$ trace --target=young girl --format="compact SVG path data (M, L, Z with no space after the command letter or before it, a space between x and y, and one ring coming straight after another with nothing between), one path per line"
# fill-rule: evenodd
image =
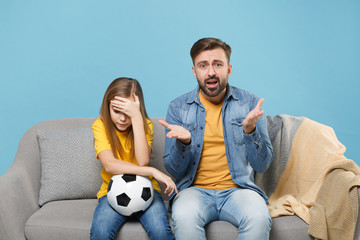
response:
M90 235L90 239L94 240L105 239L113 239L120 228L129 218L118 213L108 204L107 195L107 190L108 184L112 176L118 174L133 174L147 176L151 179L154 189L154 198L152 203L147 210L136 216L142 224L150 238L158 240L163 239L174 239L168 220L166 209L160 194L160 189L157 180L166 186L165 193L171 194L173 191L177 191L175 184L170 177L156 169L148 166L151 151L153 126L147 115L144 102L142 90L137 80L128 78L116 78L109 86L105 93L100 112L100 117L93 123L92 127L94 135L95 143L94 143L97 156L103 167L101 174L103 181L102 185L97 195L99 201L95 210Z

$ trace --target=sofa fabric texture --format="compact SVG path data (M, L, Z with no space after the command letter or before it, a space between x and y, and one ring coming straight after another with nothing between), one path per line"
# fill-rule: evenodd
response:
M40 149L41 171L41 185L39 199L39 205L41 206L48 202L52 201L68 199L79 199L94 198L99 190L101 182L101 178L99 174L102 168L100 162L96 160L93 139L93 134L91 128L76 128L67 130L52 130L46 131L42 130L38 130L38 137Z
M95 118L81 118L77 119L61 119L49 120L36 124L25 133L19 144L18 150L13 163L7 172L0 179L0 191L8 193L0 202L0 240L45 239L89 239L89 234L93 213L97 203L96 195L101 183L100 173L101 169L93 148L91 126ZM281 216L273 219L272 229L270 233L270 239L274 240L291 239L315 239L308 234L309 225L294 214L293 216ZM164 150L165 130L158 122L159 118L153 118L154 130L154 136L153 151L151 155L151 165L166 173L162 159ZM207 239L237 239L237 229L227 222L217 221L209 224L205 227ZM257 181L268 194L275 190L280 177L287 165L280 165L269 167L272 172L261 176L257 176ZM139 222L129 220L120 230L115 239L148 239L147 234ZM270 123L278 127L269 129L270 140L282 134L287 134L296 131L302 119L292 127L284 130L280 118L268 118ZM276 153L280 159L283 152L290 151L291 143L290 142L279 147ZM357 221L354 239L359 239L359 219ZM163 195L166 206L168 197ZM69 175L70 171L76 171L75 175Z

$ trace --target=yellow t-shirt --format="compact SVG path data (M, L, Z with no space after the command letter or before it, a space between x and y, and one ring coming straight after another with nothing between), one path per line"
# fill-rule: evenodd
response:
M105 150L112 150L110 143L106 135L105 127L103 121L99 118L93 123L92 128L94 135L94 143L97 159L99 153ZM124 156L122 160L127 161L134 164L137 164L135 157L131 159L130 152L129 143L127 140L127 132L123 132L117 131L117 133L122 149L121 155ZM101 175L103 182L99 191L97 194L97 198L101 198L107 194L108 184L113 174L106 172L103 167ZM153 134L153 125L151 121L147 118L147 123L151 131L146 134L147 141L150 147L152 145L153 137L152 132ZM152 176L148 176L152 182L154 189L160 192L160 188L158 183ZM120 159L119 154L117 150L114 154L115 158Z
M238 186L232 180L227 161L223 132L222 115L222 108L223 102L217 105L215 105L205 99L199 91L200 101L206 109L206 117L204 137L203 148L193 185L198 187L215 190L223 190Z

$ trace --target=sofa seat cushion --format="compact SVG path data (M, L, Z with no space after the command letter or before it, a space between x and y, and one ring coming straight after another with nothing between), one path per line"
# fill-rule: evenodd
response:
M66 200L49 202L44 205L29 218L25 226L25 235L28 240L46 240L50 239L55 240L65 240L84 239L88 240L94 211L97 204L97 199L80 199L78 200ZM285 217L274 218L271 232L270 239L282 240L289 239L313 239L307 233L308 225L296 216L283 216ZM237 228L229 223L221 221L215 221L206 226L206 235L208 240L223 239L237 239ZM124 239L149 239L144 229L138 221L127 221L116 236L115 240Z
M272 229L270 233L270 240L313 240L313 238L307 233L308 229L308 225L302 220L297 216L284 216L272 219ZM229 223L222 221L213 222L206 226L206 235L208 240L227 239L236 240L238 235L237 228L233 225Z
M294 215L292 216L284 216L272 219L272 228L270 234L270 239L279 240L285 240L289 239L294 240L313 240L314 238L310 236L307 232L308 232L308 224L307 224L301 219L298 216Z
M47 203L32 215L28 220L25 226L25 235L28 240L60 240L89 239L89 234L93 217L93 214L97 204L97 199L83 199L79 200L71 200L55 201ZM115 239L148 239L148 236L142 226L136 221L127 221L120 230Z
M25 226L25 235L28 240L41 240L50 239L54 240L61 239L65 240L68 239L89 239L89 233L93 216L93 213L97 204L97 199L83 199L81 200L67 200L50 202L44 205L29 218Z

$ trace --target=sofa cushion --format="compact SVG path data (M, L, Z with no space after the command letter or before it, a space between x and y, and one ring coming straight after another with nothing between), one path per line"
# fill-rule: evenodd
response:
M48 202L31 216L26 223L25 228L26 239L31 240L49 240L47 239L58 240L89 239L89 235L94 211L98 201L95 199L83 199L79 200L69 200ZM296 216L284 216L277 218L273 218L272 229L270 233L270 240L283 240L292 239L297 240L314 239L307 234L308 225ZM207 239L211 240L220 239L237 239L237 228L233 225L227 222L221 221L210 222L205 228ZM115 240L124 239L149 239L144 229L138 221L128 221L123 226L115 238ZM164 204L167 205L167 200ZM171 224L170 215L169 220Z
M77 129L57 130L38 130L38 136L40 149L41 167L41 183L39 201L40 206L50 201L68 199L91 198L95 198L102 182L100 174L102 168L101 164L96 158L93 141L93 134L91 128L75 128Z
M77 200L55 201L47 203L29 218L25 226L25 235L28 240L45 240L49 239L56 240L89 239L89 235L94 211L98 201L94 199L84 199L82 200ZM215 221L206 226L206 231L207 239L211 240L220 239L237 239L237 230L232 224L221 221ZM114 240L125 239L149 239L149 238L145 230L139 222L135 220L131 220L126 222L121 228ZM168 205L166 201L164 205ZM169 220L171 224L170 215Z
M308 224L305 223L302 219L295 215L291 216L283 216L275 218L272 218L272 228L270 234L270 239L283 240L291 239L292 240L313 240L314 238L309 235L308 232Z
M26 239L31 240L49 240L47 239L58 240L89 239L89 235L94 211L98 201L95 199L82 199L80 200L71 200L55 201L47 203L32 215L25 224L25 231ZM115 238L116 240L123 239L150 239L142 226L138 221L131 220L126 222L122 227Z
M55 201L47 203L32 215L25 224L25 231L26 239L31 240L41 240L50 239L54 240L77 239L89 239L89 232L92 220L93 213L97 203L97 199L83 199L81 200L71 200Z

